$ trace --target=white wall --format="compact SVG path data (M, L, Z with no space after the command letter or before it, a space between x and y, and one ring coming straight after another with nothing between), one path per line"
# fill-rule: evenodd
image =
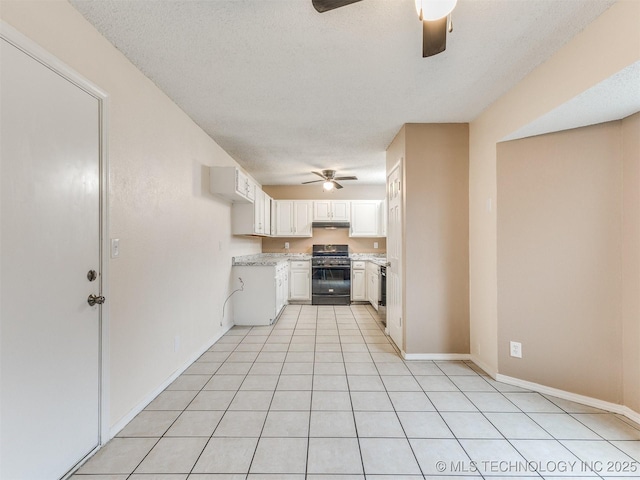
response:
M208 193L207 167L213 165L235 165L234 160L226 153L65 1L3 1L0 18L47 50L108 93L110 97L108 142L110 173L109 199L110 237L120 239L120 258L109 261L110 355L110 427L116 425L196 353L206 347L225 327L220 327L223 301L231 290L231 256L260 252L260 240L230 236L230 205ZM174 353L174 339L180 336L180 349Z

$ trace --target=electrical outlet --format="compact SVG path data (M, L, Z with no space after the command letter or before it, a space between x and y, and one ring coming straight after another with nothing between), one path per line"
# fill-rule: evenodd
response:
M287 249L291 248L290 247L290 243L289 242L285 242L284 244L284 248Z
M522 358L522 344L519 342L510 341L510 353L511 357L520 358Z
M379 247L379 243L378 242L374 242L373 244L373 248L376 249L380 248Z

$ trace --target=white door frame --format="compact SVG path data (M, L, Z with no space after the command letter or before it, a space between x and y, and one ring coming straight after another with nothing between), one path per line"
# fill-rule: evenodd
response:
M0 37L48 68L75 85L96 99L99 105L99 130L100 205L100 283L101 294L108 300L101 306L100 321L99 354L100 368L99 391L99 436L100 442L98 448L109 440L109 314L109 277L108 273L109 235L109 222L108 195L109 187L108 140L108 115L109 97L105 92L30 39L0 19ZM91 452L86 458L95 452Z

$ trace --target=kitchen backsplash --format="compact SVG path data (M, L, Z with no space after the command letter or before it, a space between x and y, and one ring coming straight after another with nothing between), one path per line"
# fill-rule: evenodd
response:
M262 243L262 253L311 253L313 244L348 244L351 253L377 253L382 254L386 253L386 238L352 238L348 236L349 229L345 229L328 230L316 227L313 231L313 237L293 237L263 238ZM289 248L287 251L284 247L285 242L289 242ZM378 249L374 248L374 242L378 243Z

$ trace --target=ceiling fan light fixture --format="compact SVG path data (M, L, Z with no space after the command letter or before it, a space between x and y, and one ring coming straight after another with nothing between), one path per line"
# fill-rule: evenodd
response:
M416 10L420 20L433 21L446 17L451 13L457 4L457 0L415 0Z
M323 189L326 191L331 191L334 187L334 183L331 181L325 181L323 184Z

